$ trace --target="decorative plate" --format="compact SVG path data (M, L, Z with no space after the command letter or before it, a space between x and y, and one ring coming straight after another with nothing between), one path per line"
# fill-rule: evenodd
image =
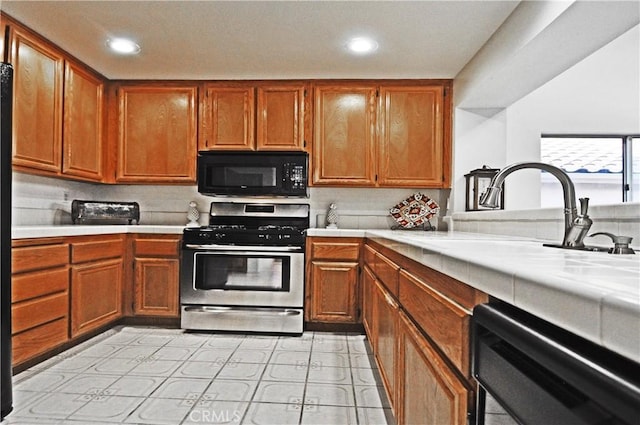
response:
M391 216L396 220L400 227L408 229L414 228L423 224L439 212L439 205L432 199L420 193L415 193L405 200L396 205L390 209Z

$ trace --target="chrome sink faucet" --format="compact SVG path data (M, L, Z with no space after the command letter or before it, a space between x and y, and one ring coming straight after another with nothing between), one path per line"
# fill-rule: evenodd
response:
M583 241L589 230L592 223L591 219L587 216L589 198L580 198L581 208L580 214L578 214L576 206L575 189L574 185L569 176L561 169L549 164L537 162L522 162L509 165L500 170L493 178L489 186L481 196L480 201L481 205L494 208L498 207L501 190L504 181L507 176L517 170L528 168L540 169L548 172L557 178L562 185L564 201L564 210L565 228L563 240L560 245L552 245L564 248L580 249L585 247Z

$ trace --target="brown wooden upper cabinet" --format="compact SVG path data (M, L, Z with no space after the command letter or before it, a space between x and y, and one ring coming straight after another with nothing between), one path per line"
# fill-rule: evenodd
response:
M16 26L11 26L10 37L11 50L10 61L14 68L13 136L13 164L18 167L37 169L60 174L62 157L62 114L64 59L61 52L53 48L33 34Z
M101 79L74 63L67 61L65 67L64 105L63 126L63 149L62 172L67 175L99 181L103 179L104 162L103 127L103 101L104 83Z
M380 88L379 129L378 184L382 186L400 186L441 187L445 179L444 172L444 86L439 86L416 87L384 87Z
M199 150L273 150L280 151L305 150L305 83L289 83L257 84L249 83L227 84L213 83L205 84L204 95L201 105L201 117L200 126L201 132Z
M333 84L317 83L315 87L313 178L313 185L384 187L448 187L450 183L450 164L451 160L450 135L450 81L437 81L433 82L375 83L357 85L353 83Z
M375 185L375 171L374 167L375 149L375 104L376 94L375 87L366 86L317 85L315 91L313 169L313 185L332 185L371 186Z
M16 24L10 23L10 61L14 67L13 157L13 165L18 170L38 174L70 177L81 180L102 181L104 173L103 150L103 99L104 83L102 77L75 61L64 56L63 52L36 35Z
M117 88L118 130L117 142L118 152L116 178L116 182L145 183L195 183L196 165L197 125L197 114L196 101L198 89L196 83L183 85L173 84L147 84L123 85Z

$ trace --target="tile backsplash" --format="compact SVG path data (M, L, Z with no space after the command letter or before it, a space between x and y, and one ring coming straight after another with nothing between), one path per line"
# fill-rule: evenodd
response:
M513 210L462 212L452 214L453 224L453 230L467 232L484 233L534 238L556 242L561 242L564 234L564 217L562 208L543 208L534 210ZM591 205L589 211L589 215L593 221L589 234L600 232L606 232L618 235L630 236L634 238L631 244L634 248L640 246L640 203L621 203L612 205ZM614 246L607 236L597 236L592 238L586 237L585 244L608 246Z
M78 182L18 173L13 173L13 213L12 222L14 226L37 225L58 225L71 224L71 202L75 199L85 200L138 202L141 210L141 224L174 225L182 225L187 223L187 211L190 200L197 202L200 213L200 223L206 225L209 205L211 201L228 199L248 201L253 199L214 197L198 194L196 185L109 185ZM304 200L279 198L268 200L273 202L286 203L308 202L310 206L311 227L322 227L326 226L326 214L329 204L336 203L339 217L338 224L340 228L362 229L367 228L390 228L393 222L389 215L389 208L418 191L434 199L441 207L441 215L445 214L449 190L420 189L323 188L312 187L310 191L310 197Z
M325 227L328 204L337 203L338 227L352 229L389 229L394 223L389 214L389 208L418 191L435 200L441 207L440 215L431 223L441 230L452 228L458 231L528 237L558 242L562 239L564 222L562 210L558 208L514 211L510 210L448 213L453 222L447 226L442 218L447 214L446 207L450 190L420 189L321 188L313 187L310 191L310 197L304 201L310 203L311 215L311 227ZM108 185L87 183L14 173L13 178L13 213L12 222L14 226L71 224L71 201L75 199L106 201L137 201L141 206L141 224L160 225L183 225L187 223L187 209L190 201L196 201L201 214L200 224L207 224L208 206L213 199L224 200L231 198L215 198L198 194L196 185ZM605 232L633 237L632 247L640 247L640 203L627 203L607 206L592 205L590 209L590 215L594 223L590 232ZM596 236L592 244L608 246L610 242L605 236ZM291 203L302 202L298 199L272 199L273 202Z

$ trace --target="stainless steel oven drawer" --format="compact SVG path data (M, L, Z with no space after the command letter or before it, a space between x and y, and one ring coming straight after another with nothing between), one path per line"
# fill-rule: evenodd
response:
M181 328L191 330L236 331L259 332L288 333L302 334L303 330L303 309L278 308L240 307L183 305L181 313Z

